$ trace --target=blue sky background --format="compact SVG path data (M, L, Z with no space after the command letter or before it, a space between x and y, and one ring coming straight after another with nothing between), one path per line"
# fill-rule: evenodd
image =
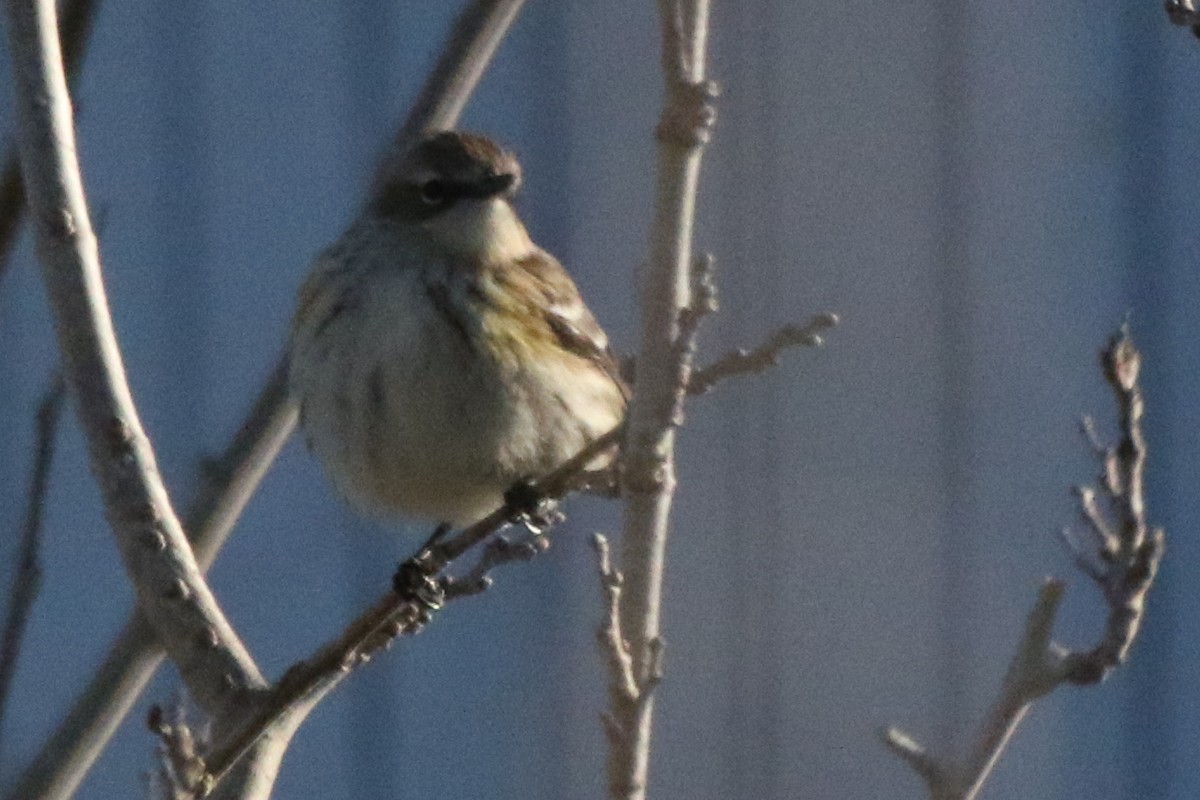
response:
M922 797L921 784L874 741L875 728L893 722L952 748L990 699L1043 574L1071 580L1059 632L1067 644L1090 644L1104 617L1097 598L1053 537L1075 514L1068 489L1094 473L1074 427L1081 413L1112 419L1094 354L1127 313L1146 356L1151 518L1168 527L1168 556L1131 664L1100 689L1060 691L1037 705L995 773L987 798L1196 798L1200 787L1192 762L1200 745L1195 525L1200 458L1198 164L1193 155L1200 119L1193 87L1200 43L1168 24L1157 2L973 4L932 0L890 6L758 0L714 5L711 75L724 85L716 136L705 160L697 245L716 254L724 309L703 334L706 356L755 340L780 323L833 309L845 320L824 351L791 355L767 378L738 382L694 403L680 442L681 480L664 607L668 678L660 690L652 782L657 797ZM350 220L376 160L437 52L456 4L372 1L254 4L123 1L103 6L78 94L81 157L130 380L177 507L192 495L198 462L230 437L281 346L296 289L310 260ZM487 596L453 607L426 632L367 666L316 711L285 758L276 797L596 797L603 793L603 675L591 634L601 609L587 535L619 528L615 504L573 501L568 524L536 563L505 570ZM654 4L530 1L468 110L463 124L512 144L526 167L522 211L536 240L564 260L619 348L635 341L634 269L645 259L660 81ZM337 501L296 441L274 467L210 576L220 602L268 675L316 648L379 592L425 528L364 521ZM0 741L0 788L9 785L68 706L127 617L132 597L102 516L74 421L67 418L55 467L44 554L45 579ZM9 580L28 471L33 411L55 361L43 293L27 240L0 291L0 532L0 587ZM171 670L163 670L79 792L82 799L136 796L154 744L140 720L175 691Z

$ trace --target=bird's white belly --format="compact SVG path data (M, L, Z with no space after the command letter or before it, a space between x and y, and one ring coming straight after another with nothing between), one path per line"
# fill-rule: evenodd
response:
M599 375L566 369L563 365L529 360L504 364L470 339L481 332L452 323L427 299L421 277L415 270L396 271L385 279L372 281L369 295L359 294L357 305L329 324L319 338L295 342L292 382L303 407L305 429L311 447L339 491L362 508L461 524L483 517L502 503L503 493L518 479L538 476L560 463L618 422L611 382ZM312 368L318 358L324 366Z

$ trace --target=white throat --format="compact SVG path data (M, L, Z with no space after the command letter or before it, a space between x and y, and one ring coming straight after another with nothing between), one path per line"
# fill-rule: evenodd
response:
M527 232L510 204L504 199L493 197L482 201L472 200L461 201L445 212L423 223L424 227L437 242L455 255L477 258L488 263L509 262L528 256L535 248Z

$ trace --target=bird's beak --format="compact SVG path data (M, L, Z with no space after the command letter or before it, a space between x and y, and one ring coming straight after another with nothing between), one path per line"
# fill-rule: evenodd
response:
M469 196L479 199L485 199L502 194L511 188L515 180L515 176L510 173L503 173L488 176L473 186Z

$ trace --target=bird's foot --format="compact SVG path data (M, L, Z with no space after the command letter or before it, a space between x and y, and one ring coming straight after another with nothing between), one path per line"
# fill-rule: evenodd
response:
M427 558L429 551L427 546L416 556L401 562L393 578L393 589L400 598L417 604L426 616L430 613L441 609L445 602L445 583L430 571L432 566Z
M533 534L541 534L563 519L563 515L557 510L557 502L545 494L532 480L522 479L513 484L504 494L505 507L509 513L509 521L515 524L524 524Z

